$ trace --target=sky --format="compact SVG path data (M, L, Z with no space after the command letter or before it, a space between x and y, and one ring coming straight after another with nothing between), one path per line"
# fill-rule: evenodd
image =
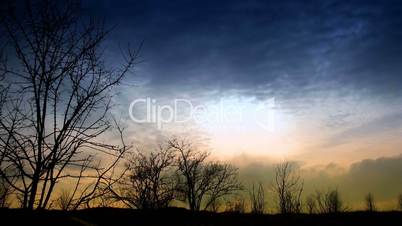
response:
M116 93L114 100L116 107L113 111L127 123L127 137L137 146L150 147L171 136L185 137L203 144L215 158L232 161L244 166L243 174L247 175L247 169L262 172L274 162L288 160L299 162L306 173L306 177L324 184L332 177L331 184L345 188L351 201L362 197L352 198L356 186L351 178L359 177L365 180L367 190L376 190L383 202L389 202L402 188L401 174L402 100L402 3L398 1L334 1L330 0L312 1L155 1L97 1L85 0L82 8L86 15L104 18L107 26L114 27L105 44L105 54L111 63L121 60L121 50L128 43L135 48L141 45L139 62ZM148 112L146 101L159 110L156 114L160 120L149 120L145 123L134 122L133 118L146 119ZM388 191L384 184L392 181L399 184ZM170 120L171 112L184 121ZM176 101L179 107L170 111ZM130 105L136 100L141 100L135 106ZM367 182L370 177L374 178L371 183Z

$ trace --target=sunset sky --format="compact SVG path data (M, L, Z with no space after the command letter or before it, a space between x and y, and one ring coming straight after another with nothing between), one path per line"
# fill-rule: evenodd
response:
M112 63L119 60L120 48L128 42L137 47L143 42L140 52L140 61L116 94L114 100L117 107L114 113L127 120L127 137L137 146L152 146L171 136L187 137L203 144L217 158L235 162L242 166L244 178L250 171L261 173L274 162L286 160L299 162L306 175L306 179L327 186L337 186L345 192L345 197L358 207L358 200L363 200L363 193L372 191L386 207L393 206L391 202L402 189L402 11L402 3L397 1L235 1L172 1L84 1L84 10L87 14L104 18L107 25L114 28L105 45L105 54ZM140 98L152 98L158 106L172 106L177 99L185 100L196 106L203 106L201 113L185 123L167 122L159 129L157 123L134 123L129 116L129 103ZM188 116L188 105L177 109L178 116ZM145 104L133 110L135 114L145 116ZM364 187L361 197L355 197L353 192L357 186ZM256 119L254 114L262 112L262 118ZM355 183L351 178L357 178L362 180Z

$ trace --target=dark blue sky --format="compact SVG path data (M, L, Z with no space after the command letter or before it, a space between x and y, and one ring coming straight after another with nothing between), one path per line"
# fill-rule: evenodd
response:
M308 95L311 91L343 89L354 92L362 91L366 95L389 98L401 95L402 79L401 71L402 52L402 2L398 1L118 1L84 1L84 6L89 12L105 18L108 24L117 25L110 38L117 43L129 42L136 46L143 39L142 58L145 62L139 66L143 73L138 74L150 80L149 87L166 90L181 88L192 92L210 90L225 92L229 90L263 98L274 95L278 97L289 98L293 96Z

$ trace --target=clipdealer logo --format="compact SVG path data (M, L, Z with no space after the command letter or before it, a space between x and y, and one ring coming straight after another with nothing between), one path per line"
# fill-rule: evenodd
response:
M163 129L164 124L173 123L183 123L194 122L197 124L205 124L217 126L221 124L239 125L246 124L248 125L253 124L267 131L274 132L275 128L275 99L273 98L267 100L267 101L251 104L232 103L228 104L227 101L221 100L214 104L195 104L190 100L177 98L173 100L172 104L162 104L153 98L147 97L133 100L130 104L129 109L129 115L132 121L136 123L148 123L155 124L158 129Z

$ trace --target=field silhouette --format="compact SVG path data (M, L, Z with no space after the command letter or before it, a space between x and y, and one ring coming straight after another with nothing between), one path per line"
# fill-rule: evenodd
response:
M231 212L217 213L204 211L198 212L192 212L188 210L180 208L169 208L151 211L145 211L115 208L95 208L75 211L63 211L53 210L31 211L20 209L0 209L2 225L39 225L43 226L52 225L68 226L91 225L122 225L140 226L144 225L151 226L195 226L208 225L213 226L218 225L227 226L270 225L324 225L328 226L337 225L402 225L402 212L348 212L336 214L293 214L285 215L277 214L273 215L269 214L259 215L235 213Z

